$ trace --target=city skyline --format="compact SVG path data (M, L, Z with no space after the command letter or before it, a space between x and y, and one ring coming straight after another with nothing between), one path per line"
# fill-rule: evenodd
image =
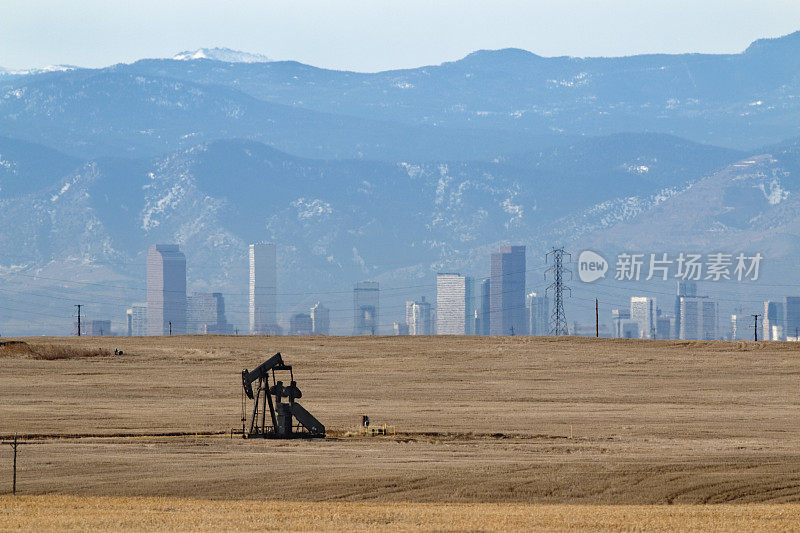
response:
M610 325L605 317L598 325L603 336L668 339L680 338L704 340L721 339L749 339L754 337L753 320L758 319L758 337L762 340L794 340L800 327L797 317L797 297L788 296L760 301L755 304L743 305L739 302L726 313L721 305L727 298L698 294L697 282L677 280L674 293L676 314L665 312L655 296L636 296L637 289L631 286L630 309L625 311L612 307ZM430 303L424 294L412 300L403 300L401 310L392 311L382 320L381 305L375 306L365 301L359 303L376 308L378 315L370 308L362 317L366 325L360 334L415 334L416 328L413 317L415 305L419 317L431 317L430 328L423 326L420 334L464 334L481 333L483 327L482 316L484 303L491 302L486 290L491 288L491 276L476 284L473 277L459 274L438 273L434 287L435 297ZM226 319L226 299L222 292L194 292L186 295L186 313L185 332L190 333L238 333L247 331ZM316 299L316 304L305 308L305 313L291 310L294 306L276 306L276 322L270 334L280 334L297 330L292 324L299 314L308 314L312 325L301 330L310 333L341 335L351 334L340 326L342 320L354 321L355 307L351 314L335 305L332 309ZM147 331L147 303L134 303L125 306L122 324L92 311L83 310L82 335L136 335ZM439 296L447 293L442 287L442 279L449 276L470 283L471 302L469 311L464 306L464 326L454 331L443 326L433 327L447 315L448 304L443 305ZM539 335L546 318L552 310L552 301L529 288L525 295L522 309L525 322L524 333L513 333ZM148 250L150 269L170 271L170 260L163 261L164 255L177 260L178 272L191 269L178 245L153 245ZM496 266L502 263L502 255L520 251L520 247L501 246L489 254L490 270L493 256ZM590 334L593 324L572 320L568 334ZM374 293L381 294L378 282L358 282L355 289L372 287ZM173 316L172 332L177 335L180 330L180 318ZM315 306L324 326L314 327ZM198 308L203 310L209 318L197 319ZM151 289L154 281L158 285L157 276L151 276L148 281ZM688 315L691 323L682 328L680 324ZM166 320L165 335L169 332L170 320ZM508 268L508 275L519 273ZM637 312L637 304L645 306ZM164 294L172 292L161 287ZM391 293L399 287L389 287ZM710 282L705 288L715 287ZM524 270L542 270L536 267Z
M702 340L750 338L753 333L752 314L746 314L741 306L730 315L728 326L724 326L718 300L705 295L698 296L697 282L677 281L676 286L676 315L663 313L655 297L630 296L630 310L612 309L611 336L660 339L681 338ZM482 326L481 315L485 301L492 302L486 289L491 287L491 276L476 286L473 277L455 273L437 273L436 278L436 297L432 306L424 296L404 301L404 326L400 331L396 321L393 327L396 334L480 334ZM194 334L219 333L238 333L239 329L225 319L225 299L222 293L195 293L186 296L185 332ZM797 335L785 334L800 329L799 297L785 297L780 300L768 300L761 302L764 311L757 325L762 340L793 340ZM353 297L354 329L360 326L360 334L386 334L391 332L392 325L380 321L379 286L378 282L359 282L354 285ZM187 269L186 260L178 245L153 245L148 250L148 274L148 287L159 286L163 295L174 292L158 280L159 272L165 272L167 279L180 279ZM280 315L288 318L287 334L343 334L331 329L331 310L318 301L305 313L286 314L277 308L273 333L282 331ZM140 334L147 329L148 304L134 302L126 308L123 330L114 329L108 319L90 319L84 314L82 333L86 335ZM549 297L537 295L536 291L529 291L524 296L525 334L540 335L551 310ZM489 255L490 265L505 267L501 277L519 278L520 270L511 270L515 260L519 269L524 246L502 246ZM451 327L453 305L462 300L464 304L457 312L458 327ZM178 334L181 319L173 314L172 334ZM271 253L277 249L274 243L270 243ZM179 296L165 307L174 306ZM502 256L517 253L517 258ZM569 334L576 334L572 326ZM170 320L166 319L168 333Z

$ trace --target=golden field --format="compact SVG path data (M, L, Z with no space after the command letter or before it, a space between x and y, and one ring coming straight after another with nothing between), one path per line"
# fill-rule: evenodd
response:
M245 501L219 501L178 498L120 498L57 496L26 496L13 499L6 497L0 498L0 528L4 530L33 529L40 531L99 530L217 531L221 529L249 531L336 531L368 530L385 531L467 531L490 530L562 531L579 529L598 531L641 530L654 531L748 531L761 529L776 532L797 530L800 519L800 505L720 505L632 506L501 504L454 504L333 502L313 503Z
M0 434L6 437L16 432L37 442L20 447L17 500L0 499L0 529L14 528L18 519L47 528L94 528L97 522L114 528L193 529L251 526L278 529L391 529L618 528L626 525L648 528L790 529L796 527L800 488L800 343L645 341L581 338L381 337L194 337L158 338L35 338L21 349L0 349ZM308 441L243 440L227 432L241 426L241 369L254 367L278 350L294 368L304 406L327 426L331 438ZM396 425L397 435L368 438L351 432L366 412L375 424ZM10 492L10 448L0 448L0 493ZM52 510L47 516L35 515L37 505ZM123 356L105 355L122 348ZM713 503L749 505L681 505Z

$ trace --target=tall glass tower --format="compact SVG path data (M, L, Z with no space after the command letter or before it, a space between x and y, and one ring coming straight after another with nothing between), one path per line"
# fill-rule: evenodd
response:
M186 290L186 259L177 244L155 244L148 249L147 260L147 335L186 334L187 307Z
M249 245L249 320L251 333L258 334L273 333L277 326L276 291L277 283L276 248L273 243L260 242Z
M526 269L525 246L501 246L497 252L491 254L490 275L490 316L489 323L491 335L514 335L527 334L527 312L525 304Z

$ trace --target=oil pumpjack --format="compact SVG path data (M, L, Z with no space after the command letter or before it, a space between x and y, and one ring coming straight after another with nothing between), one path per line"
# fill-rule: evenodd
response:
M296 401L303 396L294 379L291 366L285 364L279 352L252 371L242 370L242 381L244 393L249 399L254 400L250 423L249 431L243 431L243 438L325 438L325 427L320 422ZM289 386L285 385L277 373L288 372ZM271 427L266 419L267 407L269 410Z

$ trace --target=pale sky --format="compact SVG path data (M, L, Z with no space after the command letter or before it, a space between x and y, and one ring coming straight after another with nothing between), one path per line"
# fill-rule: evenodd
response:
M223 1L197 0L0 0L0 66L15 69L61 64L96 67L148 57L169 57L180 51L217 46L264 54L274 59L291 59L322 67L366 71L412 67L457 59L476 49L523 48L544 56L612 56L659 52L668 53L691 52L720 53L740 52L756 38L780 36L800 29L800 0L497 0L493 1L381 0L233 0Z

